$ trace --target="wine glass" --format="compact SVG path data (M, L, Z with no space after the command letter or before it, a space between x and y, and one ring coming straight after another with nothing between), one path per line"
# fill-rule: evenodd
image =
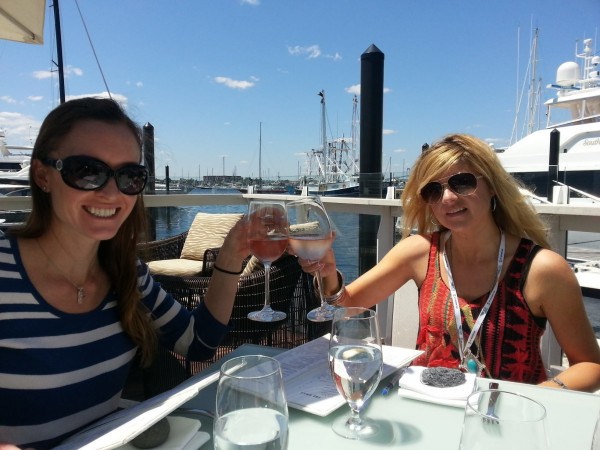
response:
M475 392L468 397L466 402L460 446L460 450L503 450L510 448L525 448L535 450L548 450L548 445L545 428L546 408L536 401L522 395L502 390L483 390ZM490 398L494 398L493 404L490 408ZM489 419L493 413L493 420Z
M332 244L332 230L329 218L319 198L315 196L309 196L287 203L287 209L288 221L290 226L289 233L289 244L295 254L301 258L312 261L320 261ZM333 308L325 302L320 271L316 271L316 275L321 305L308 313L307 318L312 321L319 322L327 321L333 318Z
M221 366L216 396L216 407L213 428L214 448L218 450L245 449L263 449L286 450L288 443L288 411L280 366L276 359L259 355L249 355L230 359Z
M247 317L252 320L262 322L271 322L286 319L285 312L273 310L270 305L270 264L281 256L287 247L288 243L288 226L284 201L260 200L250 200L248 216L249 224L247 236L251 253L264 264L265 274L265 302L262 310L250 312Z
M358 307L336 308L333 319L329 347L329 361L331 373L338 392L345 398L351 409L350 417L343 416L333 422L332 429L340 436L351 439L363 439L377 434L379 427L374 420L359 416L361 409L374 392L381 378L383 365L382 349L379 335L376 311L370 309Z

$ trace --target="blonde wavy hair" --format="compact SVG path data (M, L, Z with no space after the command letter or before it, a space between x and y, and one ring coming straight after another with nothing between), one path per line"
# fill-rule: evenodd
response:
M420 195L420 191L427 183L437 180L452 166L460 161L470 166L475 174L483 177L479 181L485 180L495 197L495 209L490 204L490 211L496 224L509 234L528 238L544 248L550 248L547 236L548 229L526 197L520 191L522 184L505 170L492 148L485 142L473 136L465 134L452 134L444 137L422 153L412 168L411 173L401 197L403 208L402 236L406 237L413 233L426 234L444 229L444 227L436 223L435 218L429 206Z

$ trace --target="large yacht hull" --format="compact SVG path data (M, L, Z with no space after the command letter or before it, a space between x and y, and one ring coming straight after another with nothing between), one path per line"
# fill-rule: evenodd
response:
M568 186L596 196L600 198L600 122L585 124L573 125L557 128L560 134L558 166L558 181ZM530 134L504 151L498 151L498 156L506 170L524 183L526 187L536 195L542 197L548 197L548 183L550 159L550 134L553 129L543 129Z

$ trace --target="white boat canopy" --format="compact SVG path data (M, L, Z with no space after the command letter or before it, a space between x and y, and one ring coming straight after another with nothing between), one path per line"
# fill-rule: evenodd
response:
M43 44L43 37L44 23L46 11L46 0L0 0L0 39L10 40L15 41L32 44Z

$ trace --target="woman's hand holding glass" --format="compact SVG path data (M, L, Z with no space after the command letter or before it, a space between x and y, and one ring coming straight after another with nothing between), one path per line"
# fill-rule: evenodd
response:
M309 320L319 322L331 320L333 316L332 308L325 302L320 262L331 247L333 240L333 233L330 221L323 205L318 197L304 197L287 204L287 211L289 226L289 244L293 252L301 259L317 263L313 271L317 280L321 305L309 312L307 316Z

